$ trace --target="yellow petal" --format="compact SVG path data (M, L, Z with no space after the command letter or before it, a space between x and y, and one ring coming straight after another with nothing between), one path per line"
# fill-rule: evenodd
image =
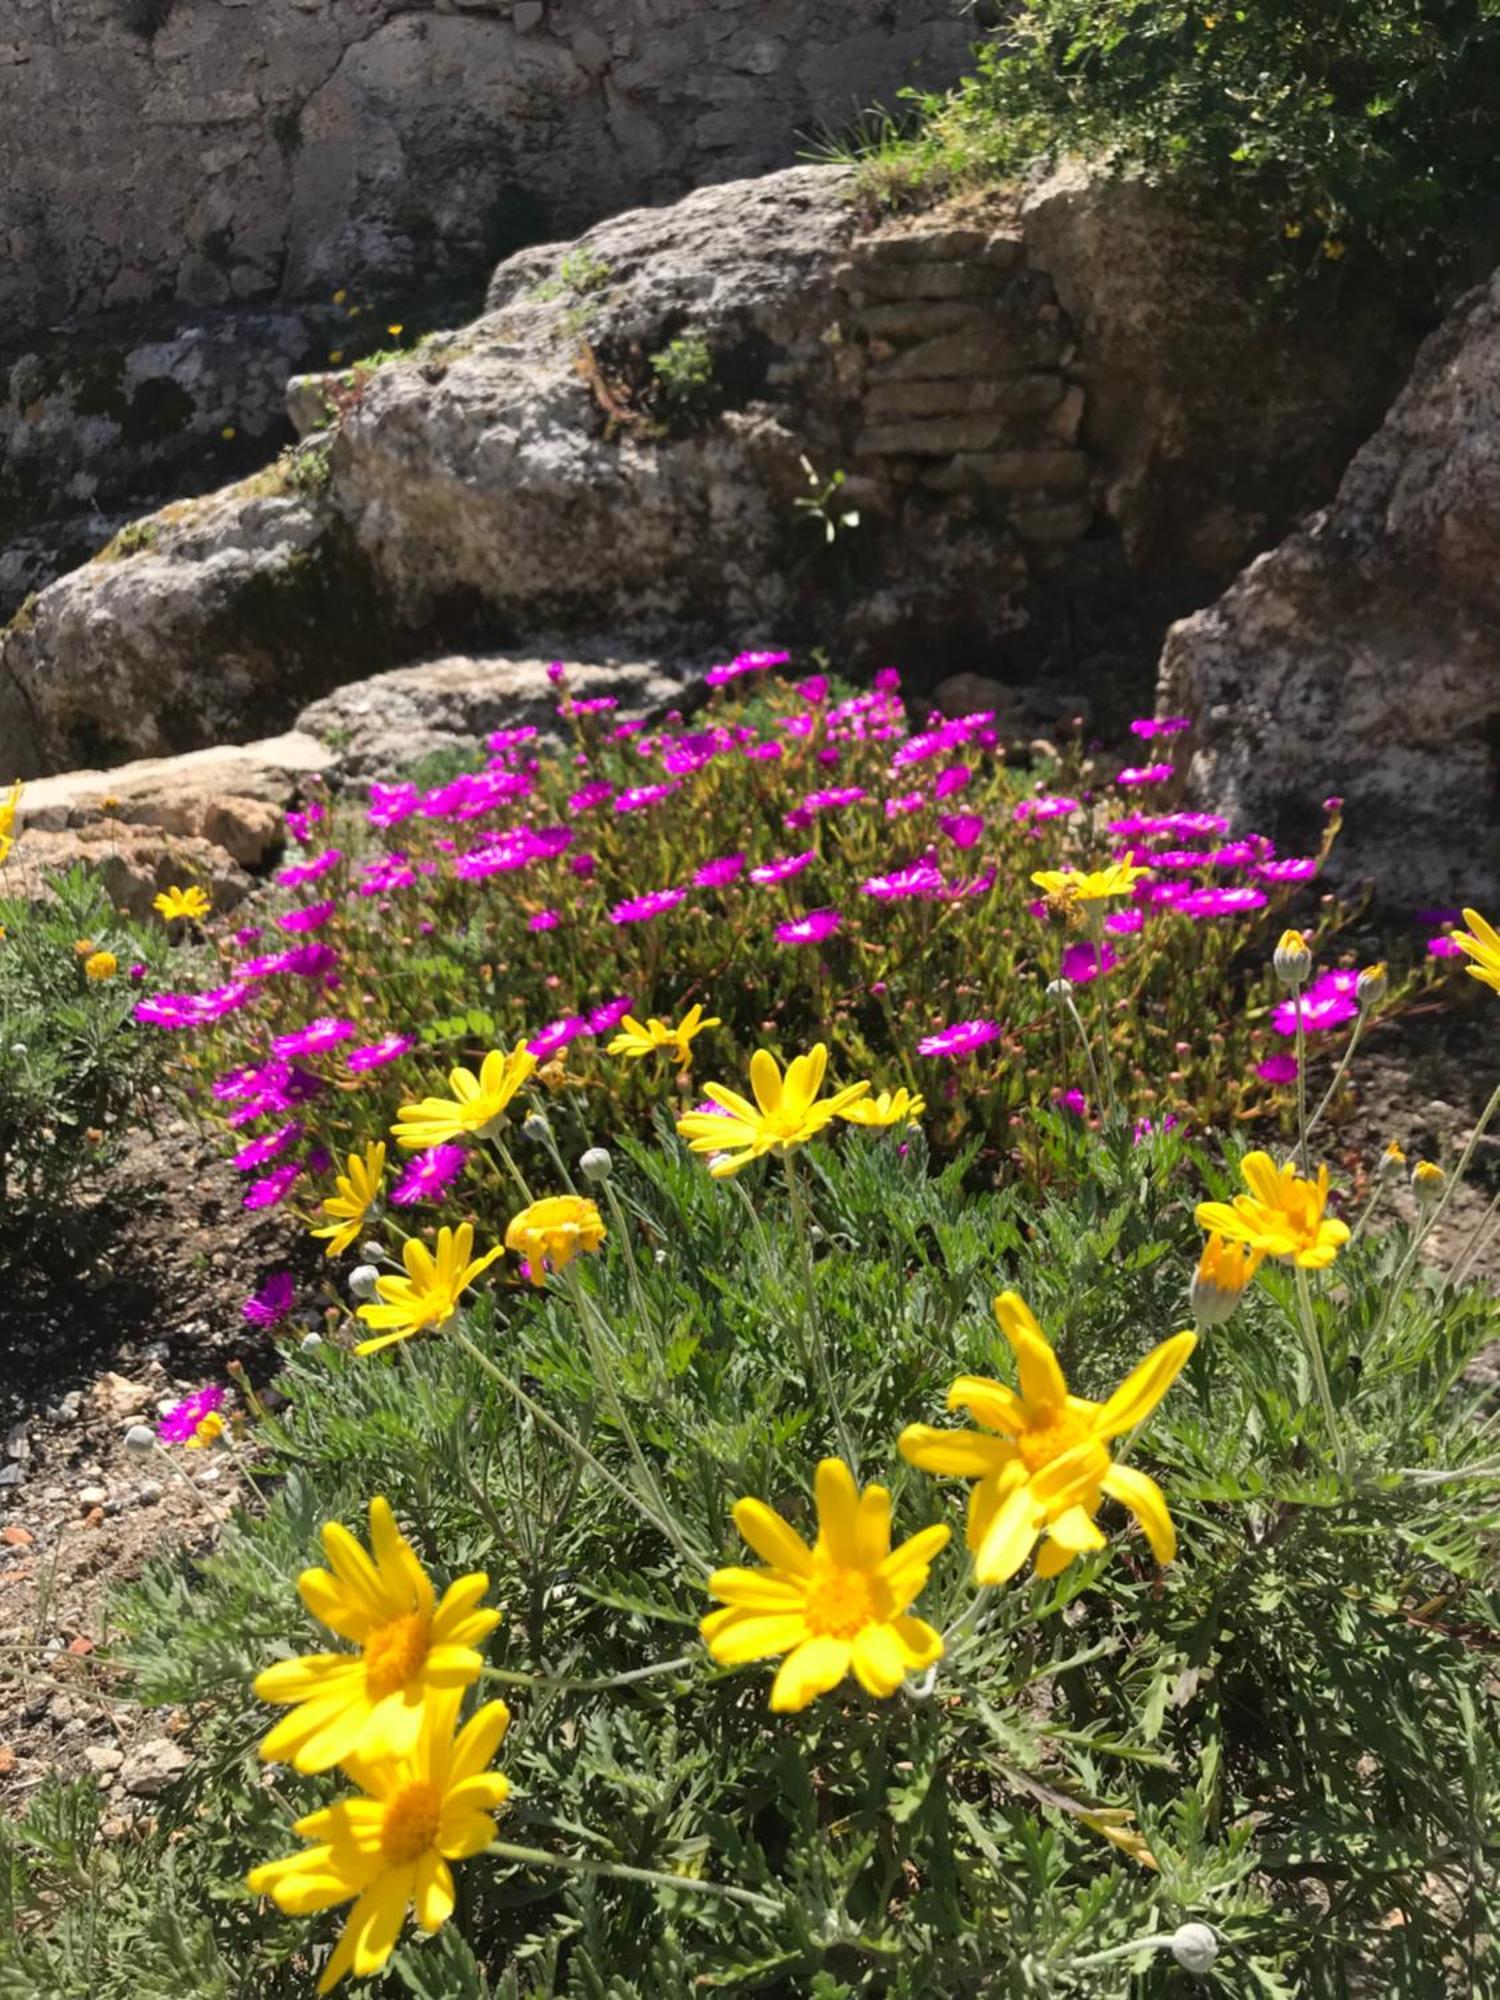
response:
M736 1503L732 1510L732 1519L745 1542L772 1567L799 1575L809 1574L813 1565L811 1551L802 1537L764 1502L753 1498L745 1498Z
M1028 1483L1016 1487L1002 1502L987 1527L975 1557L975 1578L981 1584L990 1585L1006 1583L1024 1564L1038 1536L1041 1513Z
M751 1059L749 1073L752 1090L761 1113L767 1115L775 1113L781 1106L783 1090L781 1072L773 1056L767 1050L757 1050Z
M992 1379L965 1375L956 1379L949 1389L947 1403L949 1409L964 1408L979 1422L991 1430L1013 1436L1019 1434L1026 1426L1026 1407L1012 1389Z
M943 1655L944 1648L941 1636L927 1621L908 1615L898 1615L889 1622L904 1651L907 1671L923 1671Z
M1016 1456L1014 1445L1005 1440L974 1431L945 1429L919 1424L906 1426L898 1439L898 1449L908 1462L932 1473L971 1478L982 1478L996 1473Z
M1052 1542L1075 1554L1092 1551L1106 1546L1106 1539L1083 1506L1076 1504L1064 1510L1050 1522L1050 1538Z
M819 1541L841 1567L856 1567L859 1563L858 1510L858 1490L849 1468L839 1459L825 1458L817 1465L814 1483L820 1528Z
M456 1899L454 1880L448 1865L436 1852L428 1851L417 1862L414 1895L415 1910L418 1922L425 1931L434 1932L452 1915Z
M895 1692L905 1677L906 1661L898 1636L888 1623L865 1626L854 1638L851 1657L855 1675L866 1691L878 1698L886 1698Z
M1176 1551L1175 1531L1165 1498L1156 1482L1147 1475L1128 1465L1113 1465L1101 1483L1104 1491L1127 1507L1140 1523L1157 1562L1164 1566L1174 1559Z
M759 1570L741 1567L728 1567L715 1571L706 1582L709 1592L723 1602L740 1608L774 1612L798 1610L804 1602L805 1591L793 1580L772 1570Z
M1067 1386L1055 1354L1034 1316L1017 1293L1008 1292L997 1297L994 1302L996 1317L1016 1357L1022 1397L1033 1412L1064 1406L1068 1395Z
M763 1612L730 1607L710 1614L701 1621L700 1632L713 1658L721 1665L739 1665L788 1651L802 1644L809 1636L803 1612Z
M1113 1437L1130 1430L1155 1408L1170 1388L1197 1344L1197 1334L1192 1331L1184 1331L1159 1344L1132 1372L1106 1402L1094 1422L1099 1436Z
M798 1712L839 1683L848 1671L851 1653L849 1642L824 1635L807 1638L790 1653L778 1671L772 1686L770 1708L777 1713Z

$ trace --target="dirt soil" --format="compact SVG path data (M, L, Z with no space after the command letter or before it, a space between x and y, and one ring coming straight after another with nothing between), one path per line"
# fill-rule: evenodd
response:
M305 1235L276 1210L248 1214L240 1205L242 1186L212 1141L177 1120L137 1137L111 1180L111 1195L84 1215L93 1262L46 1282L7 1274L0 1332L0 1813L17 1813L48 1774L94 1775L108 1794L107 1830L121 1836L149 1812L151 1799L185 1764L186 1716L139 1710L108 1663L111 1592L164 1550L179 1549L188 1561L210 1549L220 1526L245 1496L241 1464L221 1446L198 1452L174 1445L140 1455L126 1448L125 1433L205 1382L226 1382L226 1363L241 1359L258 1389L275 1377L275 1342L246 1324L240 1308L251 1289L276 1267L295 1270L300 1301L316 1303L324 1272ZM1500 1069L1483 1058L1492 1018L1462 995L1376 1029L1354 1065L1359 1091L1330 1135L1329 1152L1359 1194L1388 1139L1451 1169ZM1469 1182L1458 1192L1435 1240L1442 1262L1461 1259L1500 1185L1500 1136L1482 1141ZM1474 1270L1500 1279L1500 1233ZM1382 1197L1410 1217L1413 1200L1404 1182ZM1475 1372L1500 1383L1499 1348Z

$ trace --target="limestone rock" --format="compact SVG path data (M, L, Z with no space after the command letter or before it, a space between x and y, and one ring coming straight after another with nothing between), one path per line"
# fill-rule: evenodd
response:
M1496 749L1500 724L1500 276L1466 296L1423 348L1413 375L1379 429L1352 461L1331 504L1248 569L1216 603L1173 627L1163 653L1159 690L1161 707L1196 718L1189 778L1196 795L1235 810L1240 824L1268 831L1290 852L1311 851L1328 794L1345 799L1345 832L1334 854L1338 871L1373 874L1381 898L1408 902L1493 901L1500 893L1500 779Z
M529 724L549 734L562 733L557 713L560 690L548 677L549 660L457 656L391 671L342 688L309 707L298 719L298 730L321 742L343 776L354 778L389 775L436 751L476 749L491 730ZM619 720L665 707L682 694L683 679L654 665L602 658L585 663L565 660L567 694L579 700L608 695L619 703Z
M233 908L250 892L251 879L223 848L205 839L128 826L106 816L85 827L63 831L38 831L19 841L6 865L4 883L6 894L41 897L48 876L82 863L98 874L114 904L134 916L148 916L156 893L175 884L197 883L209 890L216 910Z
M132 1746L124 1757L119 1777L125 1791L134 1797L153 1797L162 1792L187 1769L191 1762L189 1751L167 1736L148 1738Z

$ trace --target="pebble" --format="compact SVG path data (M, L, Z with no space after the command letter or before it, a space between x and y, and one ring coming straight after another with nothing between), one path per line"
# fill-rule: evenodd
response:
M82 1393L76 1390L70 1392L60 1399L57 1408L59 1418L64 1421L72 1421L76 1419L82 1407Z
M25 1424L17 1424L9 1432L6 1439L6 1453L7 1457L24 1465L30 1462L32 1454L31 1440Z
M90 1770L100 1776L110 1776L119 1771L124 1763L124 1753L117 1748L107 1745L90 1745L84 1751L84 1760Z
M19 1463L9 1462L0 1468L0 1488L14 1488L24 1483L26 1476L24 1468Z
M191 1763L189 1752L167 1737L156 1737L137 1744L124 1760L121 1775L124 1789L133 1796L150 1798L163 1790Z
M77 1499L80 1506L86 1510L102 1506L109 1496L107 1490L103 1486L89 1485L79 1489Z
M21 1548L32 1546L35 1537L25 1528L17 1525L11 1525L0 1530L0 1544L10 1547Z
M145 1481L137 1489L137 1500L142 1507L158 1504L163 1497L163 1486L157 1481Z

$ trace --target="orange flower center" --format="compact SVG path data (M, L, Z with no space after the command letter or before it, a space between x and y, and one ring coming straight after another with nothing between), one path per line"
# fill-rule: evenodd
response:
M401 1865L413 1862L436 1845L441 1817L442 1801L438 1788L430 1782L418 1781L402 1787L387 1803L381 1834L382 1852L392 1864Z
M430 1644L430 1621L425 1614L414 1612L395 1619L373 1630L363 1645L363 1654L368 1692L373 1699L380 1699L404 1687L418 1674L425 1663Z
M878 1578L868 1571L831 1566L820 1569L809 1585L803 1614L810 1633L849 1641L871 1624L880 1622L890 1615L888 1593Z
M1028 1472L1034 1473L1093 1435L1088 1418L1061 1407L1044 1421L1030 1423L1016 1438L1017 1450Z

